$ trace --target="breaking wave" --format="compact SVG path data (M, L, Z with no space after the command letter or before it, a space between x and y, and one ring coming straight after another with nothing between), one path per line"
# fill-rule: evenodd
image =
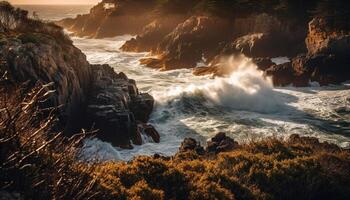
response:
M275 97L272 82L270 78L265 76L262 71L258 70L257 66L249 59L243 56L230 56L230 57L223 59L220 65L226 65L231 68L233 72L229 77L223 78L217 78L213 80L209 80L208 83L204 83L191 84L187 86L181 86L170 88L165 92L153 93L160 106L170 104L174 100L178 105L182 101L196 101L203 104L203 106L219 106L231 109L240 110L245 110L264 113L275 112L280 108L280 101Z

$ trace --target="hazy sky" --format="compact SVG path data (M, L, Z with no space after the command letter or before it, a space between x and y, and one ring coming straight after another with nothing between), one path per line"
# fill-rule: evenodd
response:
M8 0L10 3L15 4L97 4L97 3L102 0Z

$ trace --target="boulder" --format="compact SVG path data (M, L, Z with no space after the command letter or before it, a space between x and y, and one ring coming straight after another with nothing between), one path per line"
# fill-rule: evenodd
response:
M293 67L292 61L287 63L285 63L278 65L274 65L269 68L265 71L266 76L271 76L273 81L274 86L285 86L290 85L302 87L303 86L308 86L310 80L309 79L305 74L301 73L302 74L297 74L297 73Z
M155 143L159 143L160 141L160 136L158 132L152 125L143 123L139 123L138 126L138 131L143 134L147 136L152 138L152 139Z
M231 151L238 147L238 143L231 138L226 136L226 134L222 132L221 132L217 134L210 140L212 141L208 141L206 151L209 153L217 153Z
M204 148L200 145L201 144L194 139L192 138L185 138L183 142L182 141L181 145L179 149L179 152L182 152L193 151L199 154L199 155L203 155L205 153Z

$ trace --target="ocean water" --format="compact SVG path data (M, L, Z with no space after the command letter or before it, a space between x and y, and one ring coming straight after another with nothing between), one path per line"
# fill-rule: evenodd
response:
M148 57L147 53L126 53L119 50L125 41L133 37L125 35L112 38L100 39L72 38L74 44L86 54L89 62L96 64L109 64L118 72L122 71L137 81L138 86L141 91L151 93L157 101L150 121L162 135L160 144L152 143L146 137L142 146L137 146L132 150L123 150L112 146L108 143L96 139L85 141L84 155L90 158L96 156L103 160L128 160L137 155L152 155L156 153L166 155L172 155L177 151L181 142L187 137L195 138L203 143L219 131L225 132L239 142L246 142L263 139L269 137L287 138L291 134L297 134L316 137L323 141L334 143L346 148L350 148L350 83L345 83L341 85L333 85L325 87L319 87L317 83L312 83L313 87L296 88L292 87L273 87L269 77L265 77L250 60L244 57L229 57L224 59L222 63L235 69L230 77L211 79L205 76L201 77L192 76L190 69L184 69L162 72L140 65L138 59ZM276 58L273 62L285 62L286 58ZM52 18L62 18L61 13Z
M32 16L34 11L38 16L39 18L43 20L54 21L60 20L64 18L72 18L76 16L78 14L87 14L93 5L17 5L15 6L29 11L29 16Z

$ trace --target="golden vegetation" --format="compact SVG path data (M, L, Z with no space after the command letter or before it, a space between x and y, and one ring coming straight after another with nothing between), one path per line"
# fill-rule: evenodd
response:
M180 152L172 157L152 156L154 157L140 156L129 162L108 162L88 163L77 160L81 141L86 135L78 135L73 138L66 138L56 133L55 126L54 109L41 109L50 93L44 86L38 86L28 90L24 85L20 87L5 80L1 82L0 155L0 191L15 192L20 193L24 198L37 199L202 199L350 199L350 152L328 143L319 143L317 139L301 137L294 135L287 142L273 139L241 145L234 150L216 155L212 154L200 155L193 151Z

